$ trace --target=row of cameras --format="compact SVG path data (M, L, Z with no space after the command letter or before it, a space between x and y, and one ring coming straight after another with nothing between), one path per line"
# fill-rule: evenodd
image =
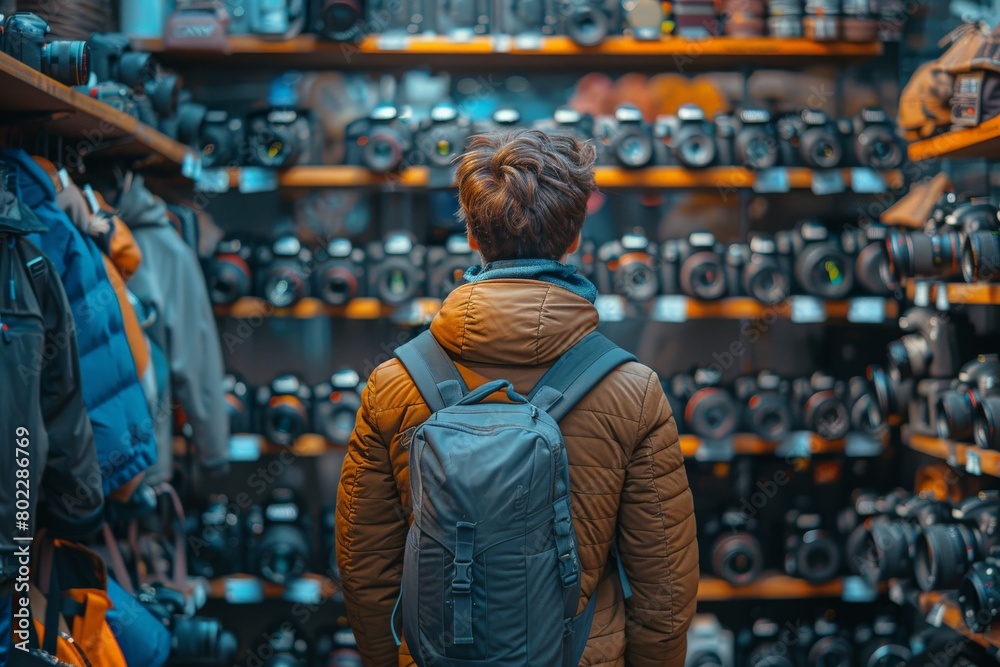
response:
M673 21L669 21L662 2L655 0L443 0L431 3L341 0L227 0L227 34L254 34L266 39L287 40L307 30L330 41L355 42L368 35L382 33L408 35L431 33L463 39L473 35L494 34L551 36L564 34L581 46L596 46L612 35L628 35L640 41L658 40L668 30L690 39L723 34L738 37L770 35L781 38L804 37L820 41L843 39L851 41L874 41L878 34L878 17L891 18L900 12L900 3L887 0L805 0L753 0L729 1L720 15L714 0L675 0L672 4ZM183 8L174 17L185 16Z

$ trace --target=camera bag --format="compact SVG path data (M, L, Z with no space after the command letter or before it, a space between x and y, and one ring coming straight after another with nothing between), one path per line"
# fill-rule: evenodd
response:
M402 629L416 665L446 667L479 664L503 656L505 663L571 667L578 665L587 642L596 604L596 592L578 615L581 573L577 540L571 516L569 466L559 422L606 374L635 357L594 331L568 350L541 378L527 397L515 392L509 380L492 380L470 391L449 356L428 331L395 351L431 411L430 419L404 434L404 447L408 448L413 514L405 550L401 590L391 620L393 636L399 641L394 617L402 607ZM619 561L619 573L627 597L630 589ZM486 401L496 393L506 396L504 402Z
M167 20L163 38L164 45L167 50L187 50L213 52L227 54L229 50L228 30L230 23L230 17L222 2L215 0L189 0L181 5Z

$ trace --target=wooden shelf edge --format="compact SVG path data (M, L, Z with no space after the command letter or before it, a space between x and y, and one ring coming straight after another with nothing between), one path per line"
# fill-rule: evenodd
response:
M975 633L969 630L964 622L960 608L950 593L936 592L918 592L903 582L893 581L890 585L890 598L898 604L914 607L922 615L937 618L933 625L944 625L954 630L966 638L988 649L1000 649L1000 626L991 629L985 633Z
M977 158L1000 157L1000 117L996 117L975 127L953 131L909 144L908 152L910 161L918 161L936 158Z
M946 285L948 303L962 303L972 305L1000 305L1000 284L994 283L955 283L931 282L929 298L932 303L936 300L938 290L940 285ZM916 291L916 284L920 279L908 281L906 288L907 297L912 300Z
M266 581L254 575L246 574L233 574L209 580L209 587L208 596L212 599L226 599L226 581L231 579L257 581L261 583L263 590L263 598L268 599L280 599L284 597L286 586ZM336 582L326 576L313 573L306 573L300 578L318 581L322 589L321 596L324 601L333 596L338 589Z
M735 599L799 599L842 596L843 590L843 579L837 579L821 584L812 584L804 580L777 573L765 573L747 586L737 587L717 578L703 575L700 579L697 597L698 601L723 601Z
M973 444L962 443L911 432L910 428L904 428L902 440L907 447L913 450L942 460L954 466L968 469L969 454L973 453L979 460L978 468L983 475L1000 478L1000 452L980 448Z

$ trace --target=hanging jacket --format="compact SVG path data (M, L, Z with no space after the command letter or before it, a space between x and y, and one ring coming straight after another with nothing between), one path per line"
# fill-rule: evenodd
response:
M170 406L174 400L184 412L202 467L208 472L220 472L227 466L229 430L223 386L224 369L220 340L205 282L196 252L185 243L169 221L165 202L146 188L140 175L132 175L115 203L119 217L128 225L143 254L143 261L129 284L136 296L155 312L156 321L148 330L152 343L163 350L169 366L168 396L161 398L161 406ZM170 438L170 420L157 418L157 438L160 445L159 461L146 477L151 485L168 480L171 475L172 449Z
M77 540L99 529L103 519L103 496L93 434L84 403L76 338L70 306L54 266L26 236L46 232L45 225L10 192L0 192L0 376L5 383L0 395L0 556L5 562L0 565L0 580L9 573L10 555L18 545L12 538L16 535L32 535L35 528L46 527L51 533ZM20 520L18 501L27 501L28 528L15 531ZM26 477L17 473L24 466L29 471ZM18 480L27 480L27 494Z
M19 197L49 229L46 233L33 233L30 238L51 260L56 273L61 279L71 306L76 326L84 399L93 428L104 491L106 496L155 463L157 453L151 417L126 338L121 310L105 269L100 252L92 240L81 234L58 206L52 180L24 150L0 150L0 161L14 176Z

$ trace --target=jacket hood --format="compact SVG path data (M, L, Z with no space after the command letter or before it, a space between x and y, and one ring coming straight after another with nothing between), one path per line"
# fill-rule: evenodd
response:
M597 309L588 300L564 288L543 281L524 279L497 279L465 284L455 289L447 298L429 327L437 340L450 354L472 363L525 366L550 365L569 348L596 328L598 321Z
M168 225L167 207L163 199L153 193L145 186L143 176L133 173L131 182L127 189L123 189L116 204L119 217L132 229L147 226L153 226Z
M49 230L29 208L25 205L11 192L4 190L0 192L0 234L10 234L25 235L33 233L43 233Z
M52 181L43 169L23 149L0 149L0 166L17 173L17 178L11 178L8 182L17 183L15 192L4 192L0 197L0 227L4 232L17 234L42 233L48 231L48 227L32 213L31 208L47 198L54 199L55 193ZM39 189L30 193L34 198L22 196L23 185L23 179L36 183Z

